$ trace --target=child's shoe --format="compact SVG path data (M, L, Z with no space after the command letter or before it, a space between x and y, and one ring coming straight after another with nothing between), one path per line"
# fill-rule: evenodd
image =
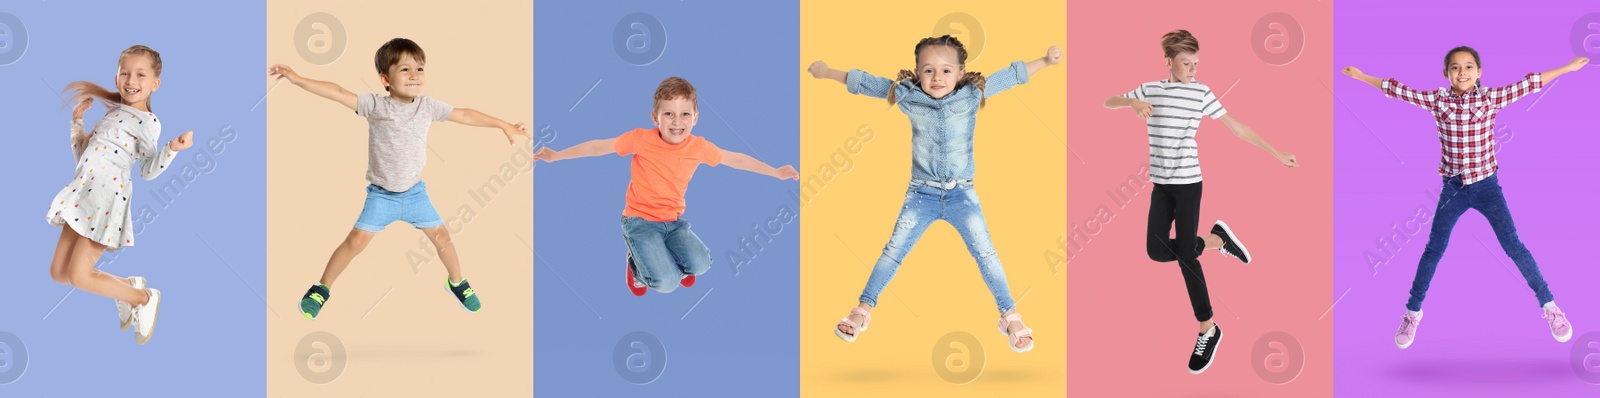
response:
M1200 374L1209 368L1213 361L1216 350L1222 336L1221 328L1214 324L1208 332L1198 334L1197 341L1188 364L1188 369L1191 374Z
M303 316L309 319L315 319L318 315L325 302L331 295L328 287L321 284L317 284L309 288L300 302L299 306Z
M1566 342L1572 337L1572 328L1565 314L1556 306L1554 302L1544 304L1544 310L1543 317L1547 319L1553 336L1559 342Z
M161 297L159 290L151 288L143 289L149 297L147 303L132 309L131 322L135 331L136 343L142 345L147 343L150 339L155 327Z
M1223 242L1221 250L1224 254L1237 259L1246 264L1251 263L1251 256L1248 251L1225 222L1218 220L1211 229L1211 233L1220 237Z
M1401 349L1407 349L1414 341L1417 328L1423 316L1423 311L1411 312L1409 310L1403 318L1395 339L1397 347Z
M120 330L127 330L131 324L132 316L132 307L129 303L119 300L115 300L118 312L120 322L119 326ZM141 290L146 289L146 281L143 277L131 276L128 278L133 288Z
M459 284L451 284L447 276L447 282L445 286L455 297L459 301L463 308L470 312L477 312L482 308L479 300L474 291L467 280L463 279Z
M633 271L634 265L630 252L627 258L626 270L627 284L631 293L636 296L643 296L647 290L647 286L636 279Z

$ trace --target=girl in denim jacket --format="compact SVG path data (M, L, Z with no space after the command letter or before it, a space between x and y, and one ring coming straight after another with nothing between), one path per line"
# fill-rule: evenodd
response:
M1025 326L1015 308L1002 267L990 238L974 185L973 141L976 115L987 98L1027 81L1033 73L1060 62L1063 55L1058 47L1049 47L1046 56L1028 62L1018 61L986 78L978 73L965 71L967 52L959 39L947 35L922 39L915 48L917 70L901 70L894 81L857 70L842 71L830 68L822 60L812 64L808 71L816 78L833 80L845 84L850 93L883 98L896 105L911 119L913 156L912 175L903 206L890 239L872 272L856 307L834 328L835 335L851 343L870 325L870 311L912 247L934 221L945 220L957 230L975 260L1000 312L999 331L1007 336L1012 350L1021 353L1033 349L1031 330Z

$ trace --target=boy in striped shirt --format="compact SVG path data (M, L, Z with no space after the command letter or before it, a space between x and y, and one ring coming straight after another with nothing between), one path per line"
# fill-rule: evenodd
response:
M1199 374L1209 367L1222 334L1214 322L1205 280L1198 258L1204 250L1216 249L1247 264L1251 261L1250 254L1225 222L1217 220L1206 237L1197 236L1202 186L1198 147L1195 137L1203 116L1222 121L1238 137L1267 151L1288 167L1298 166L1293 153L1279 152L1247 126L1231 117L1208 86L1195 81L1198 63L1199 42L1186 30L1176 30L1163 35L1162 45L1170 75L1168 79L1143 84L1129 93L1107 99L1104 104L1109 109L1132 108L1136 116L1145 121L1148 130L1150 157L1149 177L1153 185L1146 235L1148 256L1154 261L1179 263L1195 316L1199 324L1199 332L1194 350L1190 353L1189 372ZM1168 238L1175 226L1177 238Z

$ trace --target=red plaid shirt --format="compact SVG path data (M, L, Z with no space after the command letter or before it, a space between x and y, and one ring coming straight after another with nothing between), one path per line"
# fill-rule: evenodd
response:
M1444 177L1462 176L1463 184L1471 184L1492 176L1498 169L1495 154L1494 123L1499 111L1510 103L1542 88L1541 73L1530 73L1523 80L1505 87L1493 88L1478 88L1458 95L1448 88L1441 88L1434 91L1419 91L1404 85L1393 79L1383 80L1382 90L1387 97L1400 99L1428 110L1435 116L1441 147L1441 159L1438 170L1439 174Z

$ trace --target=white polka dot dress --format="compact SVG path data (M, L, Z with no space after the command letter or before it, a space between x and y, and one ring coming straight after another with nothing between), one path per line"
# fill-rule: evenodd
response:
M171 164L177 152L160 142L160 126L156 115L119 103L100 120L79 153L74 149L78 156L74 178L52 199L46 218L52 226L68 225L80 235L105 245L109 251L133 245L134 234L132 228L131 201L133 185L130 179L135 161L140 163L139 175L146 180L154 179Z

